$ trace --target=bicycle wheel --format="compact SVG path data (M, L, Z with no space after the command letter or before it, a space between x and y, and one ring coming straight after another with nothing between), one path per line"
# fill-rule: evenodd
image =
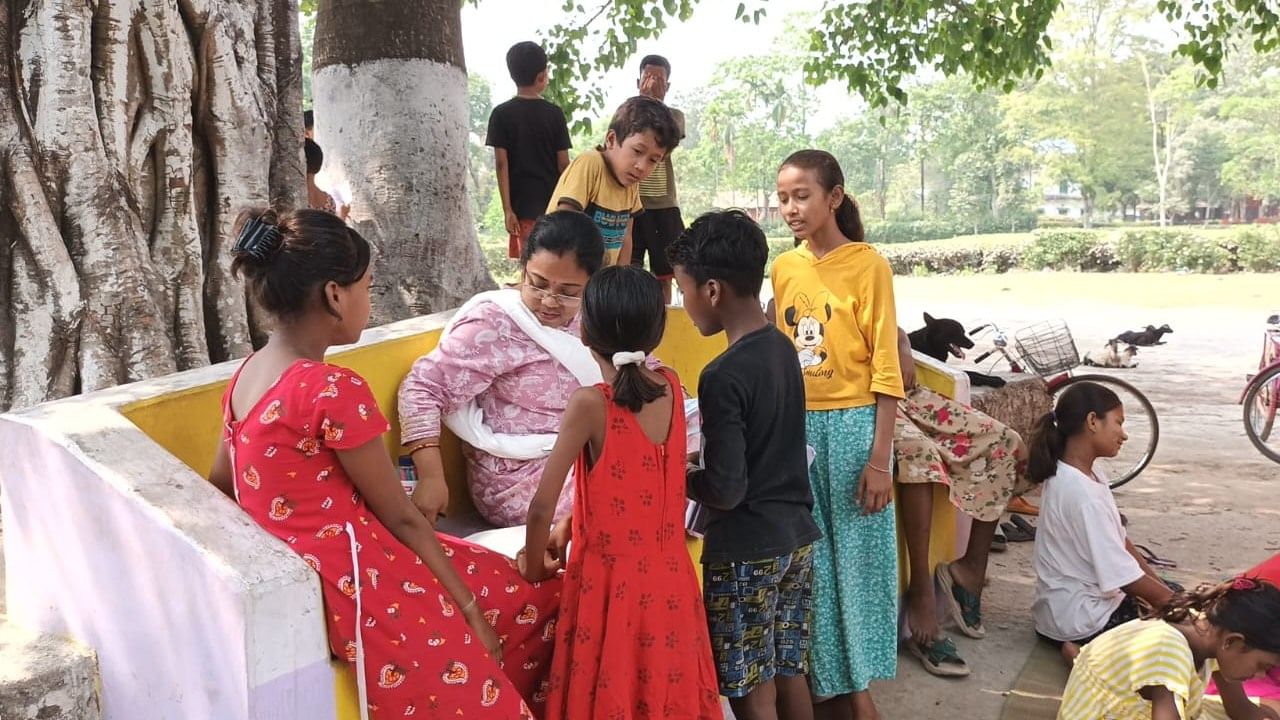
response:
M1094 464L1109 480L1110 488L1117 488L1129 482L1147 467L1154 455L1159 439L1159 425L1155 410L1147 397L1132 385L1116 377L1105 375L1082 375L1072 377L1052 389L1055 401L1060 394L1073 385L1083 382L1090 382L1104 386L1116 393L1125 409L1125 431L1129 438L1115 458L1099 458Z
M1280 437L1273 435L1277 412L1280 407L1280 365L1276 365L1254 377L1249 386L1244 399L1244 421L1246 432L1254 446L1265 456L1275 462L1280 463Z

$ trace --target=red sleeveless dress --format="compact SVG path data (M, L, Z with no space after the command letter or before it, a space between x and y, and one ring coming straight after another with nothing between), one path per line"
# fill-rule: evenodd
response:
M573 513L573 542L566 572L545 720L660 718L667 720L718 720L722 719L715 671L700 590L684 539L686 438L680 382L670 370L660 369L672 392L672 418L666 441L656 445L645 435L634 414L612 402L612 387L597 384L607 403L605 442L600 457L588 468L588 448L580 455L576 467L577 487Z
M389 427L365 381L353 371L323 363L299 361L291 365L243 418L234 418L230 401L240 371L233 377L223 398L224 440L231 454L237 503L269 533L288 544L319 575L331 650L351 664L364 666L368 713L374 720L402 718L529 720L541 709L558 599L558 581L530 584L521 578L510 559L461 539L438 534L441 545L504 642L504 664L498 664L472 634L470 625L429 568L380 523L346 474L336 452L358 447L381 436Z

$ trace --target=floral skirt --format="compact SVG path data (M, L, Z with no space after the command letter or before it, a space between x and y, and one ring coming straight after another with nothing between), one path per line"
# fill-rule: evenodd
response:
M895 458L897 465L896 482L905 484L936 483L948 486L950 499L957 508L979 521L994 522L999 519L1010 499L1032 488L1025 475L1026 450L1022 440L1015 431L984 414L923 387L910 390L906 399L899 402L894 439Z

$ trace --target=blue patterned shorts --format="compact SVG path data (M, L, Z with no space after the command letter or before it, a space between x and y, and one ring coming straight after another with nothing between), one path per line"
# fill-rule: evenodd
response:
M806 674L810 637L813 546L808 544L788 555L766 560L734 563L709 563L704 566L704 600L721 694L730 698L744 697L757 687L778 675L794 677Z

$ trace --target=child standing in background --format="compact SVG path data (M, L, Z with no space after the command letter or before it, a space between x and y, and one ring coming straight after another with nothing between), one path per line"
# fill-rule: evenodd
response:
M721 713L705 618L696 577L685 544L685 425L680 381L670 369L649 370L643 363L662 338L666 315L658 281L645 271L629 266L603 268L587 285L582 308L582 338L599 363L605 383L575 391L528 514L526 549L517 557L523 575L534 582L551 577L562 564L568 540L563 522L549 538L555 508L569 469L574 466L577 485L572 520L573 549L567 566L545 720L582 720L598 718L669 718L673 720L721 720Z
M778 327L791 337L803 371L806 395L806 438L817 454L809 474L815 501L813 514L824 537L814 545L813 633L810 676L814 695L834 698L815 707L815 717L880 718L869 691L870 681L895 677L898 621L896 525L892 507L892 440L898 401L905 395L899 365L892 271L888 262L866 243L857 206L843 189L844 176L835 158L822 150L803 150L789 156L778 171L777 188L780 212L802 245L779 256L772 268Z
M543 214L560 175L569 164L568 150L572 146L563 109L541 98L548 84L548 61L544 50L534 42L524 41L511 46L506 57L509 72L518 89L515 97L495 107L489 117L486 144L494 148L496 178L504 213L504 223L509 236L509 257L517 260L537 217Z
M606 265L631 264L634 217L643 210L638 184L650 175L678 144L681 133L673 115L663 103L650 97L638 96L629 99L620 106L611 121L604 145L578 155L564 172L554 190L547 212L565 209L582 211L595 221L605 239Z
M644 211L636 217L633 229L632 263L643 268L647 254L650 271L662 282L664 301L670 305L671 299L673 271L667 257L667 248L679 238L684 230L684 224L679 207L675 173L670 152L651 174L639 183L639 192ZM670 61L660 55L647 55L641 61L637 85L640 95L651 97L665 103L671 71ZM683 112L668 106L678 126L680 140L685 138L685 118Z
M703 369L698 386L704 437L702 467L690 467L687 482L690 496L712 509L703 549L704 595L720 687L738 720L805 720L812 717L812 701L806 679L810 629L813 543L821 536L814 521L805 442L796 429L804 425L804 384L793 345L767 319L758 302L769 250L763 231L741 211L713 212L700 217L668 250L687 313L704 336L725 332L730 347Z

